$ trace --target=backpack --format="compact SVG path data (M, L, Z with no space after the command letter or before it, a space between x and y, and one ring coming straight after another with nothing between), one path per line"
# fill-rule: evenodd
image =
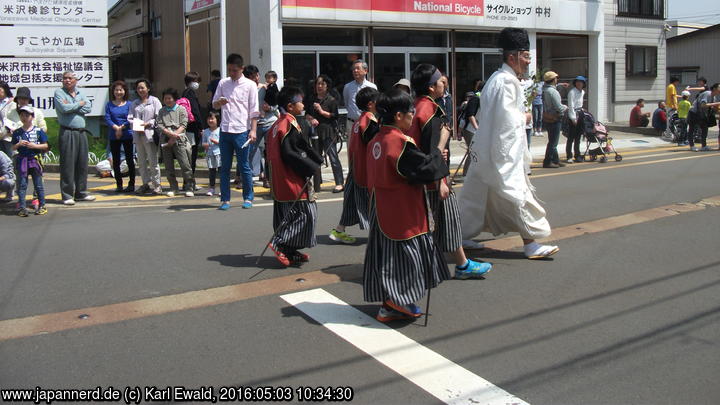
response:
M188 123L195 122L195 118L192 112L192 110L190 102L186 97L180 97L176 102L176 104L181 106L184 107L187 112L188 119Z

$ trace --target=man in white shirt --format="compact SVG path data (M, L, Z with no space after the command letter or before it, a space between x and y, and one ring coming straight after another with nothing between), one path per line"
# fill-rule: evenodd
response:
M568 93L567 100L569 124L569 133L567 137L566 148L567 163L579 162L582 161L582 155L580 152L580 144L583 132L583 124L581 121L581 112L577 111L582 109L587 79L583 76L577 76L573 82L573 87ZM574 151L574 160L573 158Z
M347 113L346 131L347 139L349 139L354 124L359 118L362 112L360 110L357 106L355 100L356 95L362 88L369 87L377 89L376 85L365 78L368 72L368 64L361 59L354 60L352 67L352 73L354 80L346 84L343 89L343 98Z

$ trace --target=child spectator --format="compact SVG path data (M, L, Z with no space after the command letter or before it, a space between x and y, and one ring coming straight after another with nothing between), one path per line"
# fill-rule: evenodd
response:
M162 99L164 106L160 111L156 120L157 126L162 132L161 146L163 159L171 189L165 194L169 197L173 197L178 191L178 183L176 178L174 161L176 158L181 168L183 179L183 189L186 197L192 197L195 183L190 162L190 143L185 132L188 121L187 111L176 103L179 95L175 89L169 88L162 92Z
M12 139L13 149L17 151L16 164L18 175L18 189L19 205L18 216L25 217L29 216L26 207L26 195L28 183L28 176L32 176L34 188L38 198L39 204L35 211L35 215L43 215L47 214L47 210L45 206L45 196L42 178L42 167L39 159L42 152L48 150L48 139L45 132L33 124L34 116L34 110L32 106L27 105L20 108L19 114L23 126L13 132Z
M266 140L267 162L269 166L271 193L274 201L273 218L273 227L275 234L269 246L282 266L286 266L309 261L309 255L302 253L298 249L313 247L316 243L315 231L317 215L317 207L313 197L309 190L309 179L323 162L321 156L311 147L307 138L302 135L300 127L295 116L302 114L304 108L302 92L297 87L285 86L277 97L282 114L272 127Z
M208 127L203 131L202 144L205 149L206 155L207 165L209 172L209 186L206 195L212 197L215 193L215 186L217 171L221 163L220 155L219 138L220 134L219 125L220 115L214 111L210 111L206 120Z
M376 117L376 102L379 94L377 90L371 87L365 87L356 94L356 103L362 113L359 119L354 123L348 144L349 172L346 179L342 212L339 224L330 232L329 238L334 241L349 244L355 243L356 239L345 232L346 226L353 226L359 224L360 230L369 228L368 214L369 194L368 195L366 167L367 155L366 147L378 131L379 127Z
M270 107L277 107L278 104L277 99L279 92L277 84L277 73L274 71L268 71L265 75L266 84L265 85L266 90L264 100Z
M687 117L692 104L689 100L690 92L686 90L681 92L682 100L678 104L678 112L679 124L678 124L680 132L677 142L678 146L688 145L687 134Z

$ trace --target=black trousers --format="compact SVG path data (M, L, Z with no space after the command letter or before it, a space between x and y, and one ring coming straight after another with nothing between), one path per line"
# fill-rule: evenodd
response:
M121 159L120 148L123 148L128 168L128 173L129 177L128 181L128 185L134 187L135 179L135 167L133 151L133 139L123 140L112 139L110 142L110 146L113 164L113 172L116 182L117 188L122 188L123 184L121 169Z
M194 144L191 148L191 154L190 163L193 175L195 173L196 167L196 163L198 155L199 148L201 145L202 137L202 133L201 128L197 121L189 123L187 128L186 135L189 139L192 136L194 140Z
M580 145L582 137L582 127L581 123L575 124L571 120L569 123L569 132L566 143L566 155L568 160L573 158L574 155L575 160L579 160L581 157L580 149Z

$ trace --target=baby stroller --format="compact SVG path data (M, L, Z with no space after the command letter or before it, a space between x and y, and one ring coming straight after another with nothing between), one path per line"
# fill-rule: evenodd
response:
M612 143L612 137L608 136L608 131L604 125L600 122L595 120L594 116L587 111L583 110L578 112L578 118L580 121L586 141L586 150L583 155L583 160L595 161L599 158L599 163L605 163L608 159L608 154L615 153L615 161L621 161L622 157L615 149ZM597 144L594 149L590 149L591 144Z

